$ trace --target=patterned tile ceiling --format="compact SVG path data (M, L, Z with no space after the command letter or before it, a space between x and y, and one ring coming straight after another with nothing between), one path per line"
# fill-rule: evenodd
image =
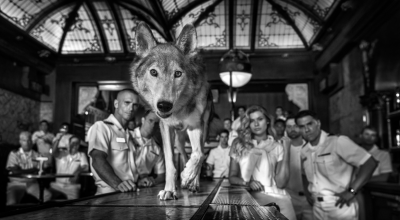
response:
M198 46L206 50L226 50L230 48L238 48L246 50L290 49L299 48L308 49L327 19L335 8L339 0L192 0L3 0L0 4L0 15L16 26L30 35L53 51L63 54L99 54L122 53L135 53L134 39L136 26L141 21L148 23L154 35L159 42L173 41L179 34L185 24L192 23L196 26L198 37Z

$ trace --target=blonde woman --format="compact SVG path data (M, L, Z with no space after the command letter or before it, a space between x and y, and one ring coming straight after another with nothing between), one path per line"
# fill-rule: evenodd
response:
M262 197L262 200L268 203L275 202L280 207L281 213L291 220L296 218L293 206L289 194L284 190L289 179L290 139L283 137L282 144L277 142L272 136L268 135L268 129L270 122L267 112L263 107L254 105L247 109L245 118L243 119L241 128L239 130L240 136L233 141L230 155L233 158L230 163L230 174L229 180L232 185L237 185L248 186L253 191L258 191L262 193L256 197Z

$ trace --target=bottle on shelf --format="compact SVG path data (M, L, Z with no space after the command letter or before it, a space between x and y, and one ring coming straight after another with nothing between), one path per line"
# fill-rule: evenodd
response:
M395 142L397 147L400 147L400 129L397 129L396 132L395 138Z
M397 87L396 90L394 100L394 110L399 110L400 108L400 87Z

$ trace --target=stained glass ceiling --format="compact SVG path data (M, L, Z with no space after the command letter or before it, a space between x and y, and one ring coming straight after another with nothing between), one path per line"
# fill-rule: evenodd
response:
M205 50L226 50L230 48L239 48L245 50L294 49L299 48L308 49L339 1L338 0L194 0L51 0L3 0L0 4L0 16L12 23L22 31L26 32L39 42L43 44L53 51L62 54L102 54L135 53L134 41L136 25L143 20L151 27L154 35L159 42L173 41L179 34L185 24L192 23L196 26L198 37L198 46Z

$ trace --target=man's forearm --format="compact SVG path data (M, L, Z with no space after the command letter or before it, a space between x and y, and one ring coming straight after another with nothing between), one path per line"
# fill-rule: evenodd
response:
M355 180L351 183L350 187L352 187L355 191L359 191L364 184L370 179L374 171L377 166L377 162L374 160L372 156L360 167L359 172Z
M115 189L117 189L119 184L123 181L115 174L115 173L113 169L110 164L106 160L102 159L93 159L92 165L99 177L110 186Z

